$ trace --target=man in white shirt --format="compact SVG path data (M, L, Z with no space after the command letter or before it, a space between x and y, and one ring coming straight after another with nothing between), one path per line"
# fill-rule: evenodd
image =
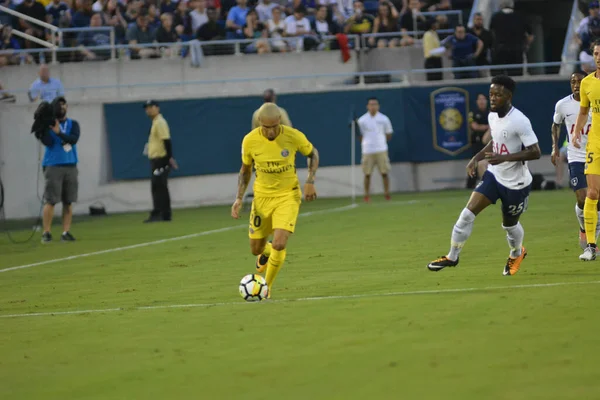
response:
M289 16L285 20L285 34L289 37L297 37L293 40L288 40L288 44L292 47L295 47L299 51L303 49L304 45L304 36L311 33L311 26L309 20L305 17L306 11L305 7L301 5L294 9L294 14Z
M391 139L393 132L391 121L387 116L379 112L380 106L377 97L373 97L368 99L367 108L368 112L359 118L357 122L359 129L359 139L361 140L362 156L361 162L364 175L364 188L365 192L364 197L365 202L369 202L370 176L376 165L383 179L384 191L386 200L390 200L389 185L389 178L388 174L391 167L388 154L388 147L387 142Z
M570 185L575 194L576 198L575 212L579 223L579 240L581 248L585 250L587 246L587 240L584 222L583 210L587 193L587 183L585 174L586 150L587 141L592 122L590 114L587 122L584 126L582 134L582 139L580 143L580 148L574 147L572 139L577 118L580 108L580 85L584 75L580 73L572 73L570 80L572 94L560 100L556 103L552 127L552 139L553 143L552 162L555 166L561 164L560 155L560 150L561 146L559 139L561 132L561 125L564 123L567 129L567 157L569 169L570 181ZM600 228L600 223L596 228L596 237L598 235Z
M196 33L200 27L209 21L206 8L206 0L195 0L196 5L195 9L190 12L191 22L193 32Z
M500 75L493 77L490 89L490 113L488 117L492 140L476 155L472 158L467 167L468 174L474 176L478 162L486 158L489 166L481 181L472 194L466 206L462 211L452 231L450 252L446 255L430 262L427 266L430 271L439 271L446 267L454 267L458 265L460 253L471 233L476 216L491 204L495 204L499 198L502 203L503 225L510 249L510 253L503 271L503 276L511 276L517 273L528 252L523 245L524 230L519 221L520 216L527 208L529 192L531 188L532 176L527 166L527 161L541 158L541 153L537 138L527 117L512 105L512 97L516 84L509 76Z

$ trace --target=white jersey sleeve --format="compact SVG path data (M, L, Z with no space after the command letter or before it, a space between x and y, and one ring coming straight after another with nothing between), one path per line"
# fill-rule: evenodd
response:
M564 102L561 100L557 102L555 106L555 110L554 114L553 121L555 124L560 125L562 124L565 118L565 114L561 106Z
M522 115L523 117L521 123L521 127L518 132L517 132L522 142L523 146L528 147L538 143L538 139L536 135L533 130L530 120L523 113Z
M385 134L393 134L393 129L390 118L386 116L385 115L384 124Z

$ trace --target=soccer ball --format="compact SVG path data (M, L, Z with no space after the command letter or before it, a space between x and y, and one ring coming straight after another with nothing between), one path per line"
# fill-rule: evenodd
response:
M247 301L252 302L260 301L267 298L269 291L267 284L265 280L261 275L255 274L250 274L243 277L240 283L239 288L239 292L243 299Z

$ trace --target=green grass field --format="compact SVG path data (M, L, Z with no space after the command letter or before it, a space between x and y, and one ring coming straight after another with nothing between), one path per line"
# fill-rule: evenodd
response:
M249 254L246 220L231 221L228 206L175 211L173 223L142 225L143 214L130 214L87 220L74 226L77 243L27 244L11 245L5 236L0 238L0 269L204 232L187 238L0 272L0 399L496 399L600 399L600 370L596 362L600 345L600 325L597 314L600 297L600 264L578 262L577 226L573 210L574 197L570 191L533 192L523 221L529 255L516 277L501 276L508 250L497 205L478 217L473 234L462 254L460 267L433 274L425 269L426 262L448 251L450 230L468 197L468 191L396 195L390 203L377 198L372 204L340 209L350 203L347 199L323 200L303 205L303 215L288 248L288 258L272 292L274 301L256 304L244 303L236 290L242 276L253 271L254 258Z

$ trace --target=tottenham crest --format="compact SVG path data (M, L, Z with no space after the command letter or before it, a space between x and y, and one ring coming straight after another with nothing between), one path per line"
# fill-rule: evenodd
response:
M577 187L578 183L578 179L579 178L575 177L571 179L571 183L572 187Z
M289 156L289 150L285 149L284 148L281 152L281 154L284 158L285 157Z

